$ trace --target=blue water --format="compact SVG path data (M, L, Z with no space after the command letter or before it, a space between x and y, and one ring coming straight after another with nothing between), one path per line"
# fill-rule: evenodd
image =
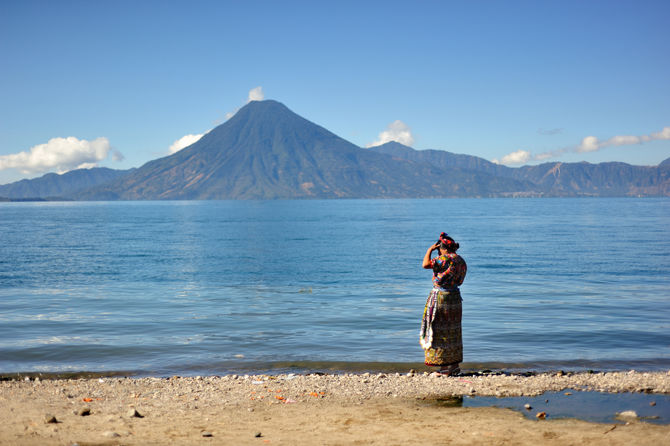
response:
M232 370L269 367L273 364L341 363L421 363L424 357L418 342L419 321L430 285L431 272L420 267L424 252L443 230L459 241L469 269L462 291L465 362L483 367L493 364L521 368L670 369L670 199L591 199L518 199L370 200L56 203L0 203L0 373L126 370L162 374L225 373Z

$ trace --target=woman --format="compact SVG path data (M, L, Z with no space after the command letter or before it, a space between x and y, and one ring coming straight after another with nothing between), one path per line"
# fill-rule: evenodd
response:
M423 268L433 270L433 288L427 300L421 326L420 340L425 353L425 364L429 366L440 366L439 373L448 376L460 374L459 364L463 359L462 334L461 330L462 302L459 287L463 282L467 271L466 261L455 252L459 249L459 244L443 232L440 236L438 241L427 250L422 263ZM439 255L431 259L432 253L439 249Z

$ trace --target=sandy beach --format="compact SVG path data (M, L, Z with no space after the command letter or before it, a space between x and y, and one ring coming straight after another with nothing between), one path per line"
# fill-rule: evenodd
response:
M635 420L617 424L592 423L571 419L551 419L551 413L543 420L530 420L513 410L493 408L444 407L435 403L436 399L461 395L500 396L529 396L552 390L575 389L614 392L670 393L670 372L629 372L608 373L548 373L531 376L507 375L447 377L424 373L313 375L276 375L151 378L27 379L0 382L0 445L201 445L205 444L258 445L315 445L496 444L655 444L669 444L670 426L651 424Z

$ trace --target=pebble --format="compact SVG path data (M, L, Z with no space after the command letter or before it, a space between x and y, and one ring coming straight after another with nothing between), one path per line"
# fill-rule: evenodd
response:
M103 436L109 438L116 438L121 436L117 433L112 431L106 431L102 433Z
M540 419L541 420L546 419L547 414L545 413L547 412L540 412L536 414L536 418Z
M81 407L76 413L77 415L82 416L87 416L91 414L91 410L90 407Z
M50 424L58 423L58 421L55 416L50 414L46 414L44 420L45 423Z
M524 406L525 409L527 410L531 410L532 408L533 407L529 404L527 402Z
M651 406L656 406L656 402L653 401L648 404Z
M142 418L145 417L139 413L136 409L132 408L127 412L127 416L133 418L131 417Z
M262 433L261 432L257 432L255 435L256 438L258 438L262 437Z
M202 437L213 437L213 434L210 432L206 431L202 431L201 433Z

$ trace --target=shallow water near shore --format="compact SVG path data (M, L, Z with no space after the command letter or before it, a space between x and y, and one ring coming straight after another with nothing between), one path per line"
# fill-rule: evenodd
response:
M430 285L430 272L419 267L424 252L442 230L457 238L470 270L461 291L464 298L463 333L466 363L474 368L534 370L668 370L670 360L670 199L456 199L452 200L368 200L224 202L1 203L0 212L0 373L28 372L127 371L141 375L205 375L261 371L342 370L385 370L421 364L423 357L418 341L419 321Z
M546 419L574 418L590 422L623 424L628 421L645 422L656 424L670 424L670 395L637 393L610 393L570 390L558 392L546 392L538 396L506 397L466 396L462 397L460 407L493 407L508 408L521 412L529 419L537 420L537 413L546 412ZM618 418L617 414L633 410L637 415L637 419ZM445 398L443 405L448 406L450 400ZM525 408L526 403L530 405L530 409Z

